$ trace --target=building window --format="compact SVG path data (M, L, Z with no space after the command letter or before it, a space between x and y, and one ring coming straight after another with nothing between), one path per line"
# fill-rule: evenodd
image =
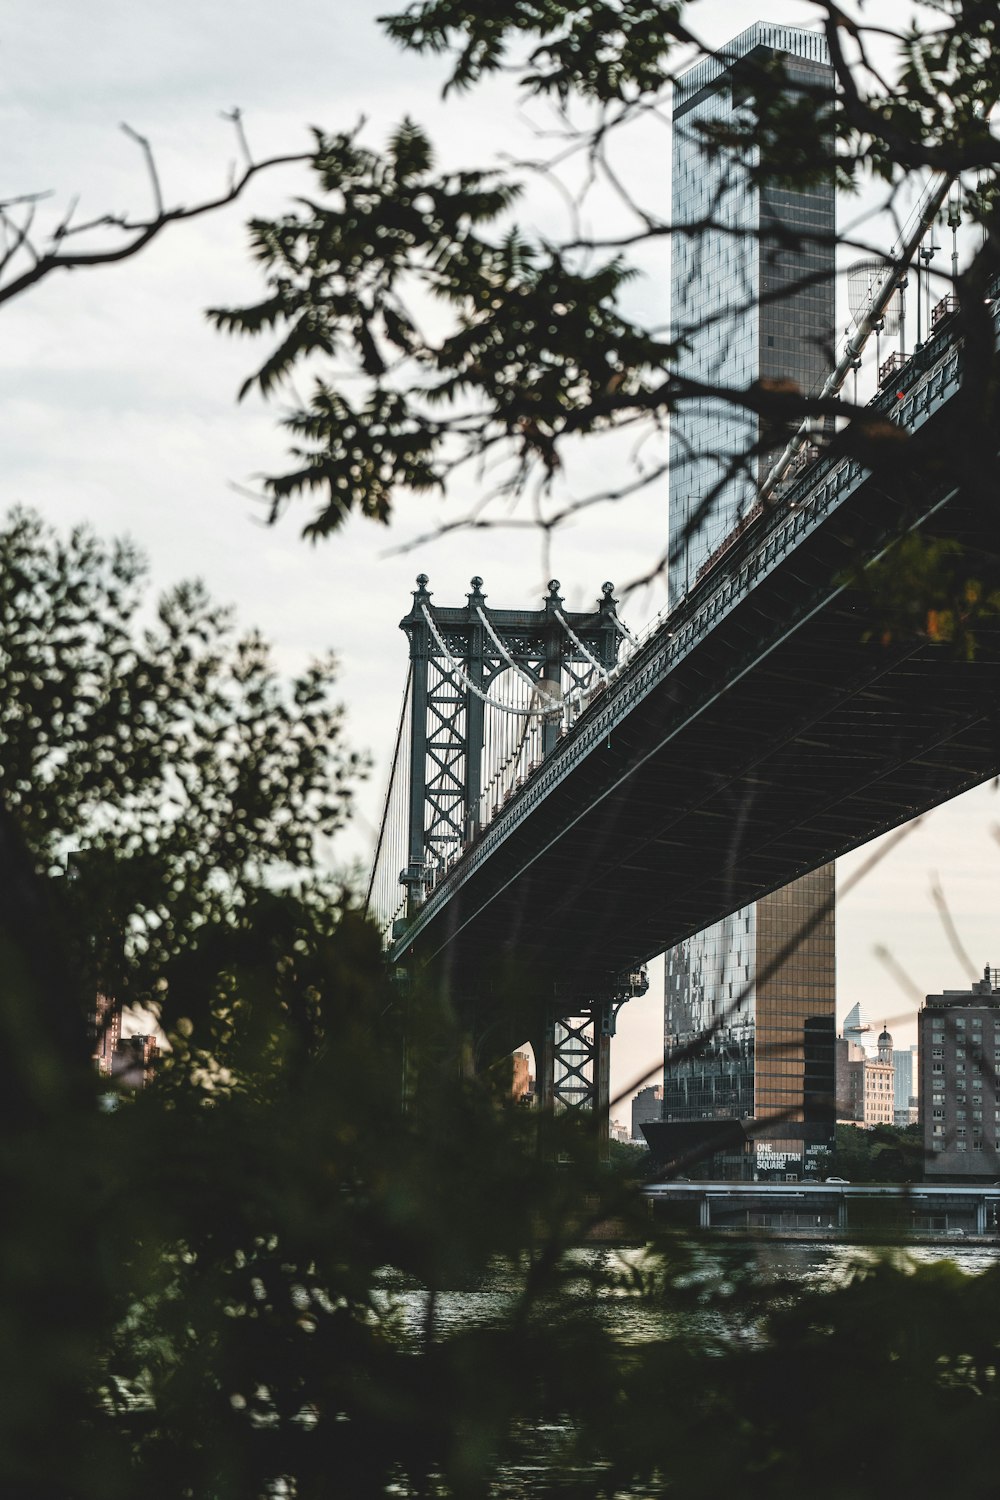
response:
M932 1114L933 1112L933 1118L938 1119L943 1119L944 1115L944 1108L934 1108Z
M938 1058L943 1057L943 1047L935 1046L932 1051L932 1056Z
M958 1140L960 1141L956 1141L956 1150L964 1152L967 1150L967 1142L963 1140Z

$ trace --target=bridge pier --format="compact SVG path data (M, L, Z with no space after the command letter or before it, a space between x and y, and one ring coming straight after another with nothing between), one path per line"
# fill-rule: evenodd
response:
M556 1005L550 1007L537 1066L540 1104L556 1112L594 1112L597 1116L599 1135L607 1139L607 1114L610 1101L610 1032L608 1020L609 1003L567 1013L563 1007Z
M558 992L548 1008L543 1036L535 1047L537 1087L541 1107L559 1113L571 1111L593 1113L600 1148L606 1155L609 1138L609 1110L611 1101L610 1060L611 1039L615 1032L617 1015L622 1005L633 996L645 993L649 986L646 970L619 976L608 994L579 997L574 1005L568 997L561 999Z
M594 1114L600 1150L606 1151L609 1136L611 1003L605 1003L568 1016L560 1005L550 1006L540 1044L533 1045L536 1055L536 1087L541 1108L556 1114L571 1112Z

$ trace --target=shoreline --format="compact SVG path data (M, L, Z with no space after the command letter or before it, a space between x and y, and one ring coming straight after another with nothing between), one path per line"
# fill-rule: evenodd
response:
M707 1241L716 1240L753 1243L818 1243L890 1246L896 1248L913 1248L927 1247L995 1249L1000 1256L1000 1237L996 1233L983 1235L951 1232L900 1233L830 1228L799 1229L727 1227L674 1226L678 1234ZM646 1237L625 1232L621 1226L610 1222L605 1225L596 1225L584 1236L584 1243L590 1246L609 1248L638 1248L650 1241Z

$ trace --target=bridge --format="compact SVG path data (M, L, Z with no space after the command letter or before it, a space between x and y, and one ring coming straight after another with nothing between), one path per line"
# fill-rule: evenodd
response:
M395 965L432 966L486 1057L531 1041L539 1060L542 1101L558 1098L558 1078L569 1079L568 1103L606 1099L607 1044L618 1006L641 986L647 960L737 908L1000 772L1000 625L988 616L976 622L974 650L957 650L933 640L923 621L894 619L868 581L901 535L952 538L973 554L996 555L995 448L988 485L958 479L969 396L963 385L964 345L954 317L895 374L893 386L870 405L899 460L870 468L830 447L732 536L683 601L636 641L628 636L606 583L591 614L567 615L554 581L542 611L490 610L477 578L463 608L438 608L422 575L402 627L410 637L411 670L369 896Z
M800 1182L722 1183L673 1182L648 1185L642 1191L652 1219L678 1227L779 1236L856 1239L889 1237L908 1241L977 1238L995 1246L1000 1235L1000 1186L904 1184L855 1185L844 1183L804 1181Z

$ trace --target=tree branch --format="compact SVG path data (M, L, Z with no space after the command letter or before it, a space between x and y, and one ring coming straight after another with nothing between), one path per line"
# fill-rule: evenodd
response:
M126 218L109 216L70 228L69 221L75 202L52 237L53 248L37 255L33 266L0 286L0 305L14 299L55 272L95 267L130 259L158 237L167 226L204 216L237 200L254 177L275 167L310 162L314 157L310 151L270 157L257 162L250 162L222 194L193 205L163 209L158 177L148 141L123 124L123 129L141 144L149 164L157 207L154 217L133 222ZM70 235L83 233L99 227L115 228L130 237L124 243L97 250L73 252L59 248ZM22 231L4 213L4 220L16 233L15 243L0 261L0 274L7 267L16 251L27 243L27 224Z

